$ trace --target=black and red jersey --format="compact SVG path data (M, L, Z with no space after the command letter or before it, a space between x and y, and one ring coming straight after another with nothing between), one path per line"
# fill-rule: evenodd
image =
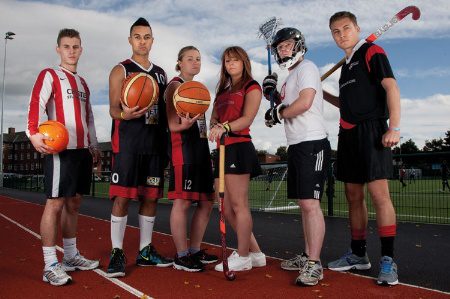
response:
M158 155L163 155L167 156L168 129L165 102L163 98L167 82L166 73L162 68L152 63L148 69L144 68L136 62L131 59L127 59L119 64L124 68L125 77L137 72L141 72L151 75L156 81L159 88L159 96L158 103L152 106L146 114L139 118L130 120L125 120L113 119L112 123L111 140L113 153L117 153L121 152L147 154Z
M206 132L206 122L204 114L188 129L180 132L170 132L170 149L171 161L173 166L188 164L211 164L211 160L208 143ZM184 83L183 79L179 77L175 77L167 84L169 85L174 82ZM173 99L166 99L166 101L173 101Z
M361 46L353 54L350 60L345 63L342 67L341 74L339 81L339 95L341 119L346 123L357 124L363 121L378 119L389 119L389 114L385 91L380 82L385 78L394 78L392 70L387 57L383 49L377 45L365 42L356 46Z
M245 102L245 98L246 94L255 89L259 89L261 92L261 86L254 80L252 80L245 84L244 84L242 89L234 91L228 89L224 91L216 97L214 104L217 114L219 123L231 122L241 117L243 112ZM240 131L232 131L236 135L246 136L244 137L229 137L225 139L225 145L241 142L246 142L252 140L248 136L250 133L250 128L246 128Z

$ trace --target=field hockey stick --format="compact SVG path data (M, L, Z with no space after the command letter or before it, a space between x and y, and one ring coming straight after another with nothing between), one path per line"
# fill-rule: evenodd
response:
M224 178L225 174L225 134L223 134L220 139L219 156L219 199L220 221L221 242L222 250L222 256L223 272L226 279L230 281L235 280L236 276L234 272L229 270L228 263L227 255L226 236L226 228L224 210L224 192L225 182Z
M266 45L268 61L268 75L272 75L271 64L271 44L277 28L281 23L281 19L280 18L272 17L265 22L259 26L259 30L258 37L262 38L266 41ZM270 107L273 108L274 106L274 101L273 96L274 92L271 92L269 96L270 102ZM276 75L276 73L273 74Z
M408 15L412 13L412 19L417 21L420 17L421 13L419 8L415 6L407 6L396 14L392 19L387 22L366 38L366 42L373 42L385 32ZM341 60L327 72L321 76L321 81L325 80L328 77L335 71L344 64L346 58L345 57Z

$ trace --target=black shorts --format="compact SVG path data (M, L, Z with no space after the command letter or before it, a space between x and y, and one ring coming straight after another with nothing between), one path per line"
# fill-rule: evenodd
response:
M383 179L391 179L393 172L392 155L391 149L383 146L382 141L382 136L389 129L385 120L381 119L362 122L351 129L344 129L341 127L339 133L337 155L337 179L346 183L351 183L362 184L376 180Z
M170 166L170 178L167 198L171 200L176 199L183 199L196 201L201 200L214 200L214 179L211 164L187 164L183 165Z
M66 150L56 154L45 156L45 161L44 170L45 180L44 187L47 198L72 197L78 194L89 194L92 177L92 156L88 149L74 149L72 150Z
M316 199L320 200L323 193L327 172L330 164L331 154L331 149L329 141L326 138L321 140L307 141L288 146L288 175L287 179L288 197L290 199Z
M228 145L225 148L225 174L250 174L251 178L255 177L261 174L262 172L257 156L255 148L252 142L241 142ZM217 178L219 177L219 150L214 160L214 177Z
M126 153L114 153L113 156L109 194L112 200L115 196L134 199L139 198L144 198L157 199L163 197L164 179L164 169L168 159L159 155L138 154Z

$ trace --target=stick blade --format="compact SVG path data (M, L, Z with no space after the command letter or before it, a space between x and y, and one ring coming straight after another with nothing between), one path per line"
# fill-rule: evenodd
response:
M396 16L399 19L397 20L401 20L405 17L410 14L412 14L412 18L413 20L417 20L420 18L421 14L421 13L420 9L416 6L407 6L399 12L398 12Z

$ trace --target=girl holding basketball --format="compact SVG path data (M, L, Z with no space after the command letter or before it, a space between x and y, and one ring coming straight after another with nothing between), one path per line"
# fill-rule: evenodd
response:
M252 232L253 224L248 202L248 194L250 178L258 175L262 172L257 159L256 151L250 136L250 127L258 111L262 95L260 85L252 78L250 61L248 55L241 47L234 46L226 49L222 56L222 64L220 76L216 91L216 97L210 123L211 130L208 140L218 142L223 134L226 134L225 143L226 148L225 155L225 190L224 207L225 217L237 234L238 244L238 252L234 251L228 258L229 270L236 271L248 270L254 267L266 266L266 259L259 246ZM218 158L215 163L216 191L218 189ZM223 264L219 263L214 269L218 271L223 271Z
M179 51L176 69L180 73L169 82L165 94L168 121L170 132L170 146L171 162L168 198L173 201L170 219L171 231L177 251L173 265L175 269L193 272L202 271L205 264L213 263L218 260L217 256L207 254L200 246L209 220L214 198L213 179L211 160L206 132L205 118L204 114L192 116L188 114L184 117L177 114L173 101L174 94L178 87L185 82L192 81L200 71L201 65L201 58L199 50L192 46L186 46ZM192 202L197 203L190 225L190 246L187 245L187 227L188 213Z

